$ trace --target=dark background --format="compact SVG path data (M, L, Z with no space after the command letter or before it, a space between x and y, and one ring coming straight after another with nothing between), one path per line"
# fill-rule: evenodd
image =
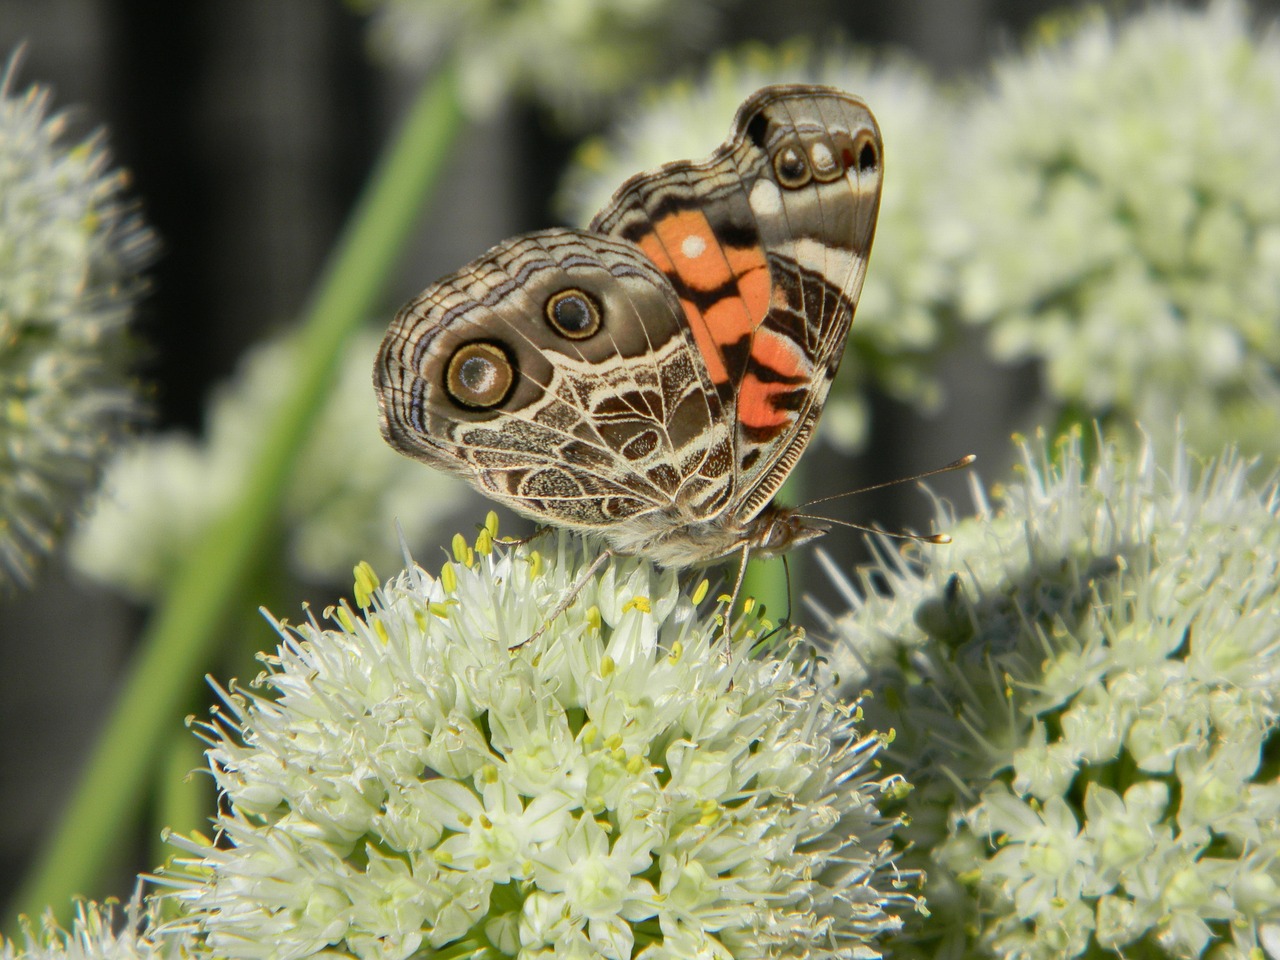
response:
M26 40L15 88L34 81L53 87L57 108L74 107L75 129L85 134L105 124L116 161L132 172L134 189L164 246L138 326L151 351L143 376L154 386L156 426L200 429L205 397L246 348L297 315L371 163L418 79L374 65L367 53L363 17L333 0L181 0L0 0L0 57ZM34 850L58 815L105 712L145 612L75 579L55 562L37 590L0 610L0 905L12 894ZM553 224L551 194L580 134L566 135L539 108L517 103L465 134L387 300L388 312L435 278L510 234ZM1061 4L1030 0L790 0L734 6L716 46L840 34L860 44L905 48L946 77L980 69L993 54L1016 47L1032 20ZM983 457L986 478L1001 477L1029 371L991 371L977 344L959 350L944 373L950 405L930 422L884 399L873 401L872 445L848 470L830 471L834 491L935 466L973 449ZM856 513L893 527L926 525L933 509L918 495L859 499ZM142 853L121 856L116 887L87 893L128 895L132 874L152 866ZM934 485L966 509L963 478L947 478ZM121 851L155 831L150 827L122 829ZM260 647L272 643L264 624Z

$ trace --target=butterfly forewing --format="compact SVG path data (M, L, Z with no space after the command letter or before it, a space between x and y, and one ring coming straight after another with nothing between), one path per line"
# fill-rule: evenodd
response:
M730 140L706 161L671 164L626 182L591 227L636 243L672 282L710 376L731 411L735 427L735 511L741 521L753 517L771 500L810 438L841 357L866 268L880 198L881 142L874 119L860 99L832 88L789 86L766 88L741 107Z

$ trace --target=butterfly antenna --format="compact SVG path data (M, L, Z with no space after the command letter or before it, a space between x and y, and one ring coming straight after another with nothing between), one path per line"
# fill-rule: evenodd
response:
M895 539L908 540L940 545L952 543L952 537L947 534L919 535L906 532L896 532L843 520L827 517L792 512L791 516L803 519L813 520L828 524L833 524ZM855 493L864 491L852 491Z
M817 504L877 490L901 484L908 483L944 473L966 468L976 461L976 454L969 454L940 467L912 475L878 483L833 495L809 501L799 506L806 508ZM855 524L845 524L856 528L892 536L900 536L895 534L889 534L885 531L859 526ZM910 539L929 539L913 536L903 535ZM809 518L813 519L830 519L828 518Z

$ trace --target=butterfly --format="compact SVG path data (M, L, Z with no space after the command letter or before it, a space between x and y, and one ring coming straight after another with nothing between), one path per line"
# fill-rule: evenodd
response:
M478 491L537 521L601 538L611 553L643 556L663 566L695 566L742 554L739 583L749 555L774 555L823 534L827 528L774 503L774 497L811 439L842 356L865 273L881 198L882 144L877 122L861 99L831 87L779 84L761 89L740 105L728 139L705 160L672 162L628 179L586 229L546 229L511 238L428 288L397 313L377 354L374 375L384 437L396 450L468 480Z

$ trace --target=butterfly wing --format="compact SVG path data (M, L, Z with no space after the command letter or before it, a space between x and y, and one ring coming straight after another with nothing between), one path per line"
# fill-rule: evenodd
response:
M511 239L430 288L400 311L383 341L373 372L384 436L399 451L466 478L482 492L530 516L584 532L609 531L652 514L682 513L686 520L723 513L732 493L731 426L681 317L679 301L665 276L631 244L582 231L546 230Z
M746 523L770 502L810 439L841 358L866 269L881 194L882 146L877 123L862 100L830 87L791 85L765 88L748 99L739 110L730 139L704 162L678 162L628 180L593 222L590 229L635 243L671 282L704 365L733 422L736 520Z

